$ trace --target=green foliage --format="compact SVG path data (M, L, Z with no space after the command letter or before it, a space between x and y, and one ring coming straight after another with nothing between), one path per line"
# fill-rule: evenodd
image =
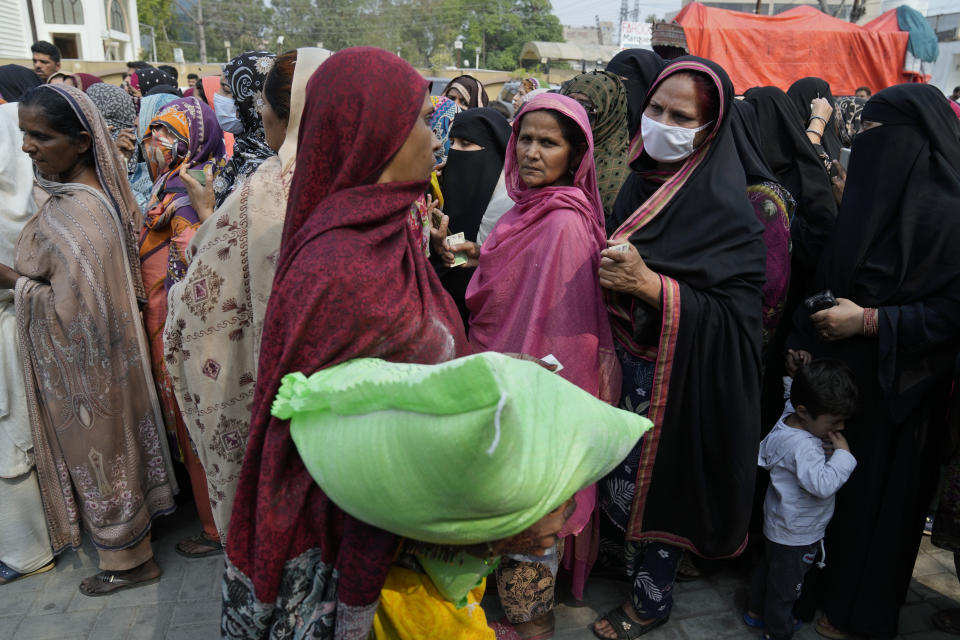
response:
M156 35L157 60L172 60L172 50L176 45L169 40L169 33L176 19L174 12L174 5L173 0L137 0L138 20L143 31L151 31L143 27L149 26L154 28ZM151 59L153 54L152 47L142 50L141 55L143 59Z
M223 40L230 40L232 53L258 48L286 50L319 44L331 50L360 45L376 46L398 53L415 66L438 69L456 64L458 55L453 45L459 36L463 39L462 60L473 65L479 52L482 67L507 70L516 68L522 45L531 40L562 41L562 28L548 0L271 0L268 5L262 0L203 0L208 55L211 60L224 60ZM141 0L141 21L149 24L144 7L175 0ZM278 48L276 41L278 35L284 35L284 44ZM189 34L195 33L195 26L189 23ZM194 49L184 49L189 57Z
M549 0L479 0L471 4L468 20L467 36L464 47L464 55L473 60L477 51L481 51L481 66L492 69L510 70L516 68L523 44L528 41L563 41L563 31L559 19L553 13Z
M225 41L230 41L231 57L245 51L263 49L276 52L277 47L271 26L271 18L276 13L275 9L270 9L260 0L203 0L203 8L208 59L227 61ZM288 49L285 42L283 49Z

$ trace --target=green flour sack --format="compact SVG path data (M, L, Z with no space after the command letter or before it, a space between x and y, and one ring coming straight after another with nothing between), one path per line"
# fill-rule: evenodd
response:
M337 505L355 518L404 537L435 544L467 545L505 538L522 532L585 487L599 480L624 459L651 423L643 417L610 406L535 363L493 353L482 353L436 365L391 363L376 359L356 359L308 376L296 373L285 376L271 411L276 418L289 419L292 438L311 476Z

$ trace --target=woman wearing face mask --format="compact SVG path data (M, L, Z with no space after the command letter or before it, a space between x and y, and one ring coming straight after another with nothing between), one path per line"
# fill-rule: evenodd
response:
M175 95L163 93L135 99L140 101L137 122L137 141L143 157L137 164L129 179L131 187L141 212L145 214L151 199L154 182L154 178L151 174L150 165L148 161L149 149L145 141L149 136L150 124L159 111L171 102L177 99Z
M186 254L189 243L202 221L192 206L180 174L181 165L204 171L207 181L211 179L213 168L223 162L223 146L220 129L212 110L195 97L177 99L168 105L151 121L144 145L154 185L140 241L140 257L147 300L143 313L150 344L154 376L162 405L167 432L175 453L187 466L203 530L201 534L177 543L177 552L187 557L201 557L219 553L221 549L217 530L211 513L204 472L192 449L164 362L163 331L167 315L169 290L186 272Z
M191 242L189 266L183 280L171 286L164 339L166 364L187 429L206 473L211 507L221 540L225 539L251 418L249 406L254 391L263 322L273 280L291 178L294 173L300 117L304 107L307 80L330 54L324 49L305 48L279 55L264 84L262 115L267 143L279 153L268 159L216 211L209 223L201 226ZM188 188L204 189L181 166L180 177ZM214 379L209 374L208 362L215 362L222 372ZM232 299L234 304L221 304Z
M651 88L641 119L642 142L608 224L610 239L599 268L599 283L608 290L607 302L624 378L621 408L648 414L654 425L620 467L599 484L601 511L626 538L637 564L629 568L634 580L631 599L596 622L592 630L600 638L635 638L667 622L673 602L673 581L683 548L705 557L737 556L745 547L753 490L759 430L761 304L766 260L762 231L746 195L746 180L731 131L732 84L722 67L692 55L668 63Z
M233 154L226 166L217 174L213 182L216 206L221 205L228 195L259 167L262 162L276 153L266 142L263 124L260 114L263 104L262 92L265 79L274 63L274 55L264 50L239 55L226 64L221 79L221 91L214 94L217 118L222 129L235 135Z

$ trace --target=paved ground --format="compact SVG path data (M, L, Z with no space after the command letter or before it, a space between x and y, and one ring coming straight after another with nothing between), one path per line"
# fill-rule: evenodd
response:
M221 558L187 561L173 551L174 542L199 530L191 505L158 522L154 532L154 548L164 573L160 583L104 598L88 598L76 590L81 578L96 572L96 554L91 547L61 555L56 570L0 588L0 640L90 639L103 640L212 640L219 637L220 585L223 563ZM745 627L740 618L746 595L746 577L730 568L695 582L678 584L673 616L669 624L645 637L651 640L754 639L759 635ZM901 639L924 640L956 638L933 630L928 618L935 610L960 606L960 585L954 573L952 554L932 547L926 538L914 572L914 579L908 601L901 614ZM593 639L586 626L601 613L622 602L626 593L626 583L594 579L588 586L585 606L560 605L557 611L557 640ZM807 626L794 636L799 640L821 638Z

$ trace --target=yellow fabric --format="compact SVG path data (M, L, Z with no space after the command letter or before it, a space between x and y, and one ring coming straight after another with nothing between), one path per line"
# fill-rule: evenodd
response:
M438 205L442 208L444 204L444 200L442 192L439 183L438 176L436 172L432 172L430 185L433 195L434 199L438 201Z
M455 638L459 640L495 640L495 633L487 624L486 617L480 605L485 589L485 581L469 593L467 605L459 609L442 597L428 576L395 565L390 571L380 595L380 603L375 616L372 637L376 640L419 640L425 638Z

